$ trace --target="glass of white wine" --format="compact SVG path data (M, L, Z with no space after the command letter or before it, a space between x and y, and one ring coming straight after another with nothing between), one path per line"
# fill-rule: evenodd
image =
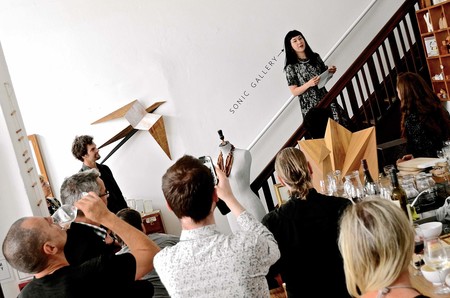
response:
M442 243L438 237L434 238L424 239L424 253L423 257L426 264L435 270L439 271L439 277L441 282L441 286L437 287L435 291L436 294L445 294L450 293L450 288L446 285L445 280L446 276L443 276L443 270L448 264L447 254L445 248Z

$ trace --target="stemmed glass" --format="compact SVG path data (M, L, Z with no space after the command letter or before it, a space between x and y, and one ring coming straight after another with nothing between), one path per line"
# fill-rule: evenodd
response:
M345 176L346 181L344 183L344 189L347 196L350 199L355 203L363 199L365 194L364 193L364 187L363 187L359 177L359 172L360 171L356 170Z
M414 232L415 230L414 239L415 245L414 249L415 257L413 261L415 266L416 271L414 272L414 276L421 276L422 274L420 270L421 264L422 266L422 255L424 248L424 239L423 232L419 224L413 224Z
M427 265L436 270L439 271L439 277L442 285L438 287L435 292L437 294L443 294L450 293L450 288L446 285L445 281L445 277L442 273L443 270L448 264L447 256L445 248L438 237L434 238L426 239L424 241L424 260Z

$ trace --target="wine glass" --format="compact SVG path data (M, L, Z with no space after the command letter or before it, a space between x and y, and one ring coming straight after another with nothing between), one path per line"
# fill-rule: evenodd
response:
M64 204L55 211L51 217L53 221L53 223L58 225L62 228L61 229L65 230L69 229L72 222L76 219L77 213L78 208L74 206L69 204Z
M324 194L325 195L329 195L328 189L327 180L320 180L320 193Z
M424 239L424 260L426 264L435 270L439 271L439 277L442 285L438 287L435 291L436 294L443 294L450 293L450 288L446 285L445 281L445 277L442 273L443 269L448 265L447 254L445 248L438 237L434 238Z
M332 192L331 196L332 195L340 197L344 196L345 192L344 191L344 187L341 174L342 176L341 170L336 170L328 174L328 179L329 187Z
M420 268L422 264L422 255L424 248L424 239L423 232L419 224L413 224L414 232L414 239L415 245L414 250L415 256L413 260L415 269L414 276L421 276L422 274L420 270Z
M364 189L360 180L359 176L359 172L360 171L356 170L345 176L346 181L344 183L344 189L347 196L350 199L355 203L363 199L365 194L364 193Z

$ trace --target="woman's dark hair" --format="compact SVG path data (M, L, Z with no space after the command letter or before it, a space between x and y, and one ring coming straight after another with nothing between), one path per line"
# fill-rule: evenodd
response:
M87 146L92 144L93 142L93 137L88 135L84 135L80 136L76 136L72 144L72 153L74 157L81 161L83 161L83 156L87 154Z
M427 83L420 75L410 72L406 72L398 75L397 80L397 87L401 101L401 124L402 136L405 136L405 120L409 114L415 113L418 115L419 119L429 130L441 135L441 140L447 140L450 136L450 124L449 113L443 106L440 100Z
M142 219L141 214L137 211L133 209L129 208L125 208L120 210L116 213L117 217L118 217L128 223L132 226L141 231L144 232L142 225ZM114 235L121 246L125 244L123 240L120 237L120 236L114 233Z
M302 33L296 30L292 30L287 33L284 39L284 45L286 57L285 58L285 63L284 70L286 70L286 67L291 64L294 64L298 62L298 57L291 45L291 39L295 37L300 36L304 39L305 45L305 51L306 57L310 60L310 64L314 65L315 66L317 62L317 53L313 52L311 48Z

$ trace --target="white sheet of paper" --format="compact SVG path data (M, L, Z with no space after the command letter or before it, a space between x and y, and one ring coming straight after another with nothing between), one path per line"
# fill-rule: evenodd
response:
M319 89L324 87L327 82L332 78L333 74L329 72L328 73L328 68L327 70L323 72L320 76L320 80L317 86L318 86Z

